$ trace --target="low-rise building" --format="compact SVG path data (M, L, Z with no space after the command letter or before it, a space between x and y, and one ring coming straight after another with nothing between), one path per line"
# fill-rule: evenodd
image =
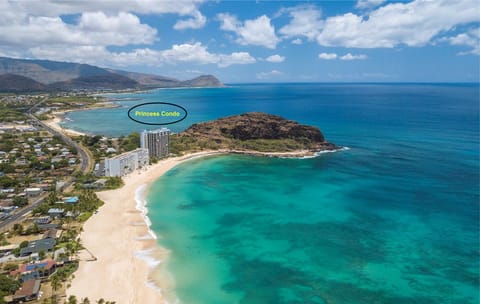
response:
M19 277L23 282L28 281L32 279L40 279L47 278L56 271L56 261L49 259L45 260L35 263L30 263L21 265L18 269L9 273L13 277Z
M37 240L29 242L28 246L20 249L20 256L28 256L34 253L47 252L51 251L54 247L56 244L56 240L54 239L49 238L45 239Z
M38 298L40 289L40 280L33 279L23 282L23 283L19 290L17 290L13 296L12 301L12 303L20 303L28 301L36 300Z
M51 218L59 218L63 216L64 214L64 209L54 208L52 208L48 210L48 213Z
M148 150L140 148L138 149L124 153L114 157L105 159L105 175L110 177L119 176L123 176L136 170L148 165L149 161L149 157Z
M37 187L33 188L27 188L25 189L25 193L26 195L31 197L36 196L38 196L42 191L42 189Z

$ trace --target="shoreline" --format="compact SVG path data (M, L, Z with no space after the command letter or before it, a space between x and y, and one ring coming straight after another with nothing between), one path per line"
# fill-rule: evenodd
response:
M308 158L318 156L323 153L336 151L323 151L311 156L313 151L306 151L267 153L253 151L231 150L208 150L165 159L140 171L133 172L123 178L125 185L118 189L96 192L104 204L84 225L80 237L82 244L86 249L79 252L80 261L79 267L67 291L67 296L74 295L79 299L87 297L91 300L97 300L101 298L121 304L136 303L173 303L177 301L174 291L175 287L174 280L169 272L162 266L171 253L156 242L159 237L150 229L151 223L148 214L146 198L149 188L157 179L176 166L190 160L212 156L240 154L267 157ZM92 284L92 277L98 282L103 284Z
M167 259L169 254L168 250L159 246L156 241L156 235L149 229L148 211L145 206L145 196L150 185L161 176L174 167L189 160L209 156L225 154L221 151L205 151L163 160L138 172L134 172L123 178L125 185L119 189L97 192L98 197L104 202L98 213L93 215L84 225L80 237L82 244L86 249L79 252L80 261L79 267L67 291L67 296L74 295L79 299L87 297L93 302L101 298L121 304L134 303L168 303L172 301L174 285L173 280L167 275L162 275L160 282L156 273L166 273L161 266L161 262ZM102 284L92 284L92 277Z
M60 124L65 120L65 114L70 113L68 112L85 111L102 109L106 109L117 108L121 106L116 104L112 101L102 103L102 106L93 107L84 109L72 109L60 111L56 111L51 113L55 118L44 121L45 124L49 126L53 129L71 137L79 136L92 135L88 133L64 127Z

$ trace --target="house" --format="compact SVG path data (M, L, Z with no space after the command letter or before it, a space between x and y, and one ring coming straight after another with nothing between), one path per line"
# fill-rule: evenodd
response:
M46 231L45 232L43 235L43 239L48 239L48 238L52 239L56 239L57 237L58 232L57 229L53 228L51 228Z
M65 202L63 203L74 204L78 203L79 199L77 196L72 196L74 197L66 197L63 201Z
M57 163L63 160L61 157L57 156L56 156L51 159L51 163Z
M51 186L51 184L45 183L39 183L35 184L31 184L32 188L39 188L44 191L46 191L50 190Z
M15 303L23 303L21 302L36 300L38 297L40 289L40 280L37 280L34 279L23 282L23 283L19 290L17 290L13 296L12 302Z
M54 208L50 208L48 211L49 216L52 218L59 218L63 216L64 214L64 209Z
M42 279L47 278L54 273L57 267L55 260L47 259L49 260L45 260L35 263L30 263L21 265L18 269L10 272L10 274L13 278L19 276L23 282L28 281L34 279Z
M44 217L40 217L35 219L34 222L36 224L46 224L50 223L51 219L50 217L46 216Z
M46 223L48 224L39 224L37 225L40 231L47 231L49 229L54 228L56 229L60 227L60 225L58 224L50 224Z
M37 187L35 188L26 188L25 190L25 194L30 197L39 195L42 191L42 189Z
M20 256L28 256L34 253L47 252L52 250L56 244L56 240L49 238L45 239L37 240L29 242L27 247L21 248L20 252Z

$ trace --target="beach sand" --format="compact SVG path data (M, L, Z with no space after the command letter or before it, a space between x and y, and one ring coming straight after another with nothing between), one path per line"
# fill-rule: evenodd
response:
M72 137L86 135L85 133L70 129L64 128L59 123L63 121L62 116L63 116L65 112L57 112L53 114L56 116L54 117L56 118L44 121L44 123L50 127L55 130L63 133L68 136Z
M148 259L139 257L148 252L156 260L161 260L168 257L168 251L159 247L154 238L150 236L148 226L144 219L142 212L136 208L137 204L135 198L137 191L142 188L147 189L148 185L173 167L189 159L225 153L220 151L206 151L179 157L166 159L159 162L142 171L132 173L124 178L125 185L119 189L96 193L106 203L85 224L80 237L82 245L87 249L80 252L80 263L79 268L67 291L67 297L74 294L79 300L86 297L92 302L101 298L121 304L144 303L166 303L165 297L174 287L171 279L167 277L155 280L156 284L151 284L150 273L152 269L149 265Z

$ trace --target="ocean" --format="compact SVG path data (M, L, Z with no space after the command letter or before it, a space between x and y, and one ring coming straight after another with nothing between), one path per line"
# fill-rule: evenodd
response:
M175 288L172 292L181 303L238 303L247 304L320 303L324 304L423 303L479 303L479 238L479 99L479 84L246 84L217 89L191 89L157 90L136 94L112 95L117 98L140 98L134 101L119 101L121 108L68 113L66 127L97 134L116 136L140 130L145 126L129 121L125 111L134 104L153 101L177 103L188 110L188 119L169 127L177 133L193 123L251 111L262 111L319 127L329 141L349 149L306 159L285 159L232 155L191 160L172 169L153 184L147 195L149 217L159 244L172 252L170 258L163 262L175 281Z

